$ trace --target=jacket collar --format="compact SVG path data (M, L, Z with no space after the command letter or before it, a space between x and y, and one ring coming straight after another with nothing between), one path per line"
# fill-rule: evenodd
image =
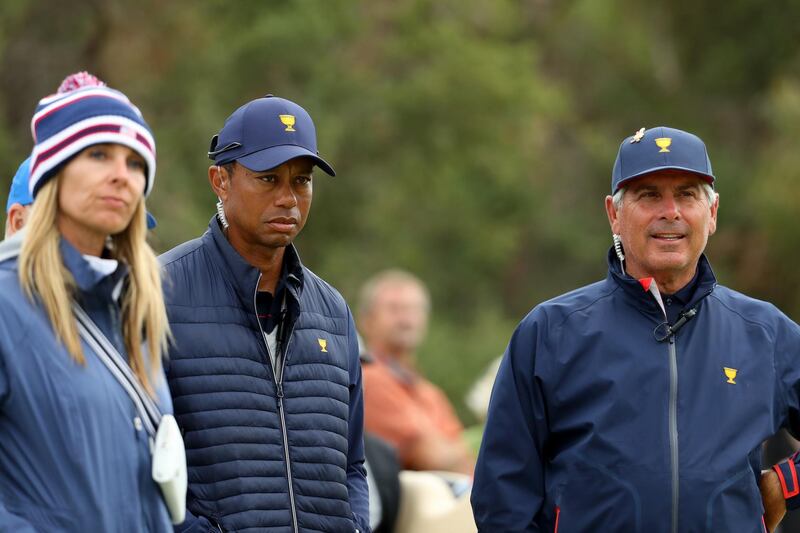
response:
M202 236L202 241L218 259L217 263L223 270L228 281L233 287L238 297L246 309L255 312L255 307L254 297L260 273L258 269L247 262L232 246L223 232L215 215L210 219L208 231ZM286 249L283 260L287 276L287 287L294 296L298 297L302 290L304 279L303 267L298 254L294 245L290 244Z
M650 293L644 289L640 281L623 272L613 247L611 247L607 255L608 269L607 279L615 283L621 287L628 298L640 307L649 311L657 311L659 315L663 315L659 305ZM702 254L698 260L696 279L691 282L695 284L693 292L687 298L688 302L683 309L689 309L697 305L700 301L711 293L717 285L717 281L706 255Z
M63 264L72 275L80 292L86 294L96 292L102 297L108 297L116 300L121 291L122 285L127 276L128 266L120 262L114 272L107 274L97 271L72 244L62 237L59 244L59 248ZM10 259L15 259L19 256L26 234L25 227L11 237L0 242L0 262Z
M101 295L114 299L119 293L121 285L128 273L127 265L121 262L117 266L116 270L109 274L102 273L95 269L85 257L70 243L62 237L59 245L63 263L72 275L80 292L85 293L108 293Z
M22 228L12 236L0 242L0 262L18 257L21 249L26 229Z

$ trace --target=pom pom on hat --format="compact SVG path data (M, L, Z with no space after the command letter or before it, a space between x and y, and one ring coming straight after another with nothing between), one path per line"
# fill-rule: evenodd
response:
M29 188L33 199L45 182L57 174L61 167L88 146L104 143L120 144L129 147L143 157L147 165L145 195L152 190L155 174L155 142L150 129L139 110L123 93L108 87L96 77L86 72L79 72L65 78L57 92L40 100L31 122L34 145L31 157L31 169Z
M85 87L103 87L107 86L104 82L95 76L85 71L81 71L67 76L62 82L57 91L57 94L61 94Z

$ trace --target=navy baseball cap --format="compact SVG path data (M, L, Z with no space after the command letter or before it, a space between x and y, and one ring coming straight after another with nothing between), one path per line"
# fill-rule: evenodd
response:
M13 178L9 192L6 210L7 214L13 204L18 203L24 206L31 204L33 200L29 191L30 161L30 156L22 162Z
M249 169L256 171L263 171L274 168L293 158L304 156L312 159L316 165L331 176L335 175L334 169L318 154L314 123L309 115L303 108L291 101L270 95L252 101L240 107L228 117L221 131L212 138L208 155L218 166L236 161Z
M704 142L697 136L681 130L663 126L649 129L642 128L635 134L622 141L613 167L611 189L613 195L630 180L657 171L671 169L688 171L699 175L713 186L715 179Z

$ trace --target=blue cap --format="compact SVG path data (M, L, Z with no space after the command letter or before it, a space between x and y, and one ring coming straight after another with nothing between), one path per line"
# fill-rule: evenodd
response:
M715 179L705 145L699 137L684 131L668 127L656 127L647 130L643 128L634 135L625 139L620 146L613 169L611 189L613 194L629 180L657 171L671 169L688 171L699 175L713 186Z
M18 203L24 206L30 205L33 201L29 191L30 156L22 162L13 178L8 197L6 212L8 212L13 204Z
M242 106L229 116L220 132L212 138L208 155L216 164L221 165L237 161L247 168L256 171L263 171L274 168L293 158L304 156L312 159L316 165L331 176L335 175L333 168L318 155L315 129L312 119L302 107L286 99L268 95L252 101Z

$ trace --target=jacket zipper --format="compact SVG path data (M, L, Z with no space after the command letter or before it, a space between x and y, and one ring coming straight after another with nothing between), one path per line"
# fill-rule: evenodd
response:
M672 533L678 533L679 489L679 449L677 421L677 387L678 383L677 360L677 356L675 342L675 335L673 334L669 337L668 344L669 348L670 382L669 419L670 454L672 481Z
M681 313L681 317L673 326L669 325L667 314L656 286L656 291L649 290L653 295L661 310L665 321L655 329L653 333L657 342L667 341L668 345L669 375L670 380L668 418L670 457L672 491L671 492L672 501L671 510L671 533L678 533L679 503L679 445L677 421L677 404L678 380L676 341L676 331L689 320L695 316L697 312L695 307L685 314ZM666 327L665 333L662 337L659 331L662 325Z
M253 297L254 309L261 334L267 353L271 369L272 369L277 391L278 409L280 415L283 444L285 456L286 469L292 519L292 528L295 533L299 533L295 499L293 487L293 480L289 455L288 438L286 429L285 416L283 401L284 396L282 383L283 379L283 371L285 364L285 354L288 353L288 344L283 350L284 356L280 362L280 368L276 369L270 354L269 344L258 317L257 298L258 288L262 276L260 272ZM294 322L288 338L290 341L294 328ZM280 349L279 340L276 336L276 348ZM275 354L276 361L279 354Z
M670 455L672 482L672 533L678 533L679 513L679 444L677 420L678 371L677 364L676 332L690 320L697 315L697 304L687 312L681 312L680 317L673 325L669 327L668 346L669 350L670 380L669 421ZM708 291L703 298L709 295L712 291ZM666 320L666 311L664 315Z
M296 506L293 488L293 480L289 456L288 436L286 431L285 412L283 404L283 373L286 362L286 356L288 353L288 348L294 328L294 322L287 338L286 346L283 349L283 356L280 363L280 379L278 383L278 397L279 409L281 420L287 471L292 517L294 525L294 532L298 533L298 523L296 511Z
M675 332L669 326L667 330L668 336L662 340L667 340L668 348L669 372L670 381L668 418L671 476L672 491L671 495L672 499L671 512L671 533L678 533L679 503L679 446L677 420L677 404L678 382L676 339ZM668 324L668 317L659 296L657 299L662 309L665 324ZM687 321L690 317L682 321L681 326Z
M657 342L668 341L670 382L669 405L669 433L672 492L671 521L671 533L678 533L679 513L679 483L680 479L679 470L679 444L677 418L678 372L677 363L676 332L697 315L699 302L713 292L713 287L699 298L693 302L693 307L680 313L679 318L673 325L669 325L666 311L661 300L660 294L655 285L655 290L649 290L654 296L662 311L665 321L656 328L653 333ZM660 332L662 326L666 326L664 333Z

